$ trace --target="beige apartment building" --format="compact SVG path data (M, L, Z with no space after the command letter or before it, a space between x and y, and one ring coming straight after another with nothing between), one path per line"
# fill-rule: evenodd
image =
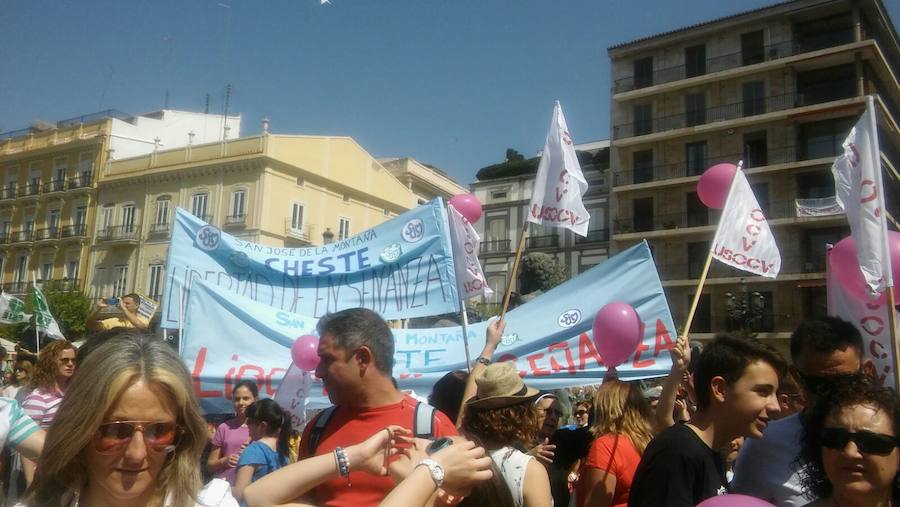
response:
M897 34L881 0L796 0L738 14L611 47L611 165L616 171L611 194L612 248L618 251L644 238L651 244L676 325L682 327L714 233L720 212L705 208L695 190L700 173L715 163L743 161L746 174L770 222L784 261L777 280L754 276L714 262L692 328L692 337L703 339L726 330L748 327L781 347L799 321L825 312L825 246L849 234L845 217L829 209L835 195L830 168L848 132L864 109L864 95L875 94L888 216L893 228L897 227L900 156L900 86L898 82L900 51Z
M52 123L37 122L29 128L0 134L0 283L5 292L26 293L33 279L75 288L84 287L95 213L97 169L116 157L148 153L163 146L170 147L187 144L192 138L201 143L220 138L229 131L239 136L240 117L229 117L224 122L222 116L167 110L132 116L113 109Z
M441 170L408 157L400 158L384 158L377 160L412 192L416 195L418 204L423 204L437 197L447 198L464 193L468 193L468 189L460 185Z
M181 148L110 162L103 168L98 186L96 238L90 253L90 295L105 297L135 291L160 299L163 292L168 246L176 207L181 207L226 232L247 240L273 246L299 246L328 243L361 232L416 206L425 196L413 192L408 181L402 182L350 137L270 135L265 127L262 135ZM445 177L436 172L418 171L415 185L446 186ZM450 195L439 190L427 197Z

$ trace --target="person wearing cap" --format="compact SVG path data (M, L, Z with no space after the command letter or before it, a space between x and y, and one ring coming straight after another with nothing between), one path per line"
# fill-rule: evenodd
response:
M476 393L466 404L461 429L466 436L481 443L491 456L509 488L517 507L548 507L552 505L549 477L545 468L532 456L524 452L531 446L538 432L535 403L539 390L527 387L510 361L488 365L479 371L475 379Z

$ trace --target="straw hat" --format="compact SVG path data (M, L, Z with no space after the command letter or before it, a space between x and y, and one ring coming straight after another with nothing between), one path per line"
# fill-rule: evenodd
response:
M489 365L475 378L477 389L476 395L467 402L467 406L479 408L498 408L513 405L531 400L540 393L537 389L527 387L520 377L512 362L502 362Z

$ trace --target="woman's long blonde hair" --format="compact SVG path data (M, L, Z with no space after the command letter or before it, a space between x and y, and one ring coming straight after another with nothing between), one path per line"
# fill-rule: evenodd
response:
M189 374L180 358L165 342L151 336L134 332L111 339L94 349L78 368L70 383L53 423L48 432L33 484L28 491L26 505L56 507L67 494L84 490L90 481L86 457L98 427L112 411L123 392L139 381L143 382L173 405L180 434L175 450L169 455L153 487L156 491L153 504L160 505L167 494L172 495L174 507L194 506L201 484L199 460L207 440L206 427L193 391Z
M595 395L594 404L595 415L594 424L591 430L595 438L608 434L626 435L641 454L654 436L652 423L653 417L652 409L648 401L644 397L640 388L636 382L624 382L616 380L608 380L602 384Z

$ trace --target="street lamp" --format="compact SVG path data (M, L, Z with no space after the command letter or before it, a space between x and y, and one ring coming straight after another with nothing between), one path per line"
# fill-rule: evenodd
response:
M744 278L740 278L740 293L736 294L729 292L725 292L725 301L726 309L729 319L728 326L729 330L741 331L758 331L761 327L766 302L765 297L758 291L749 292Z

